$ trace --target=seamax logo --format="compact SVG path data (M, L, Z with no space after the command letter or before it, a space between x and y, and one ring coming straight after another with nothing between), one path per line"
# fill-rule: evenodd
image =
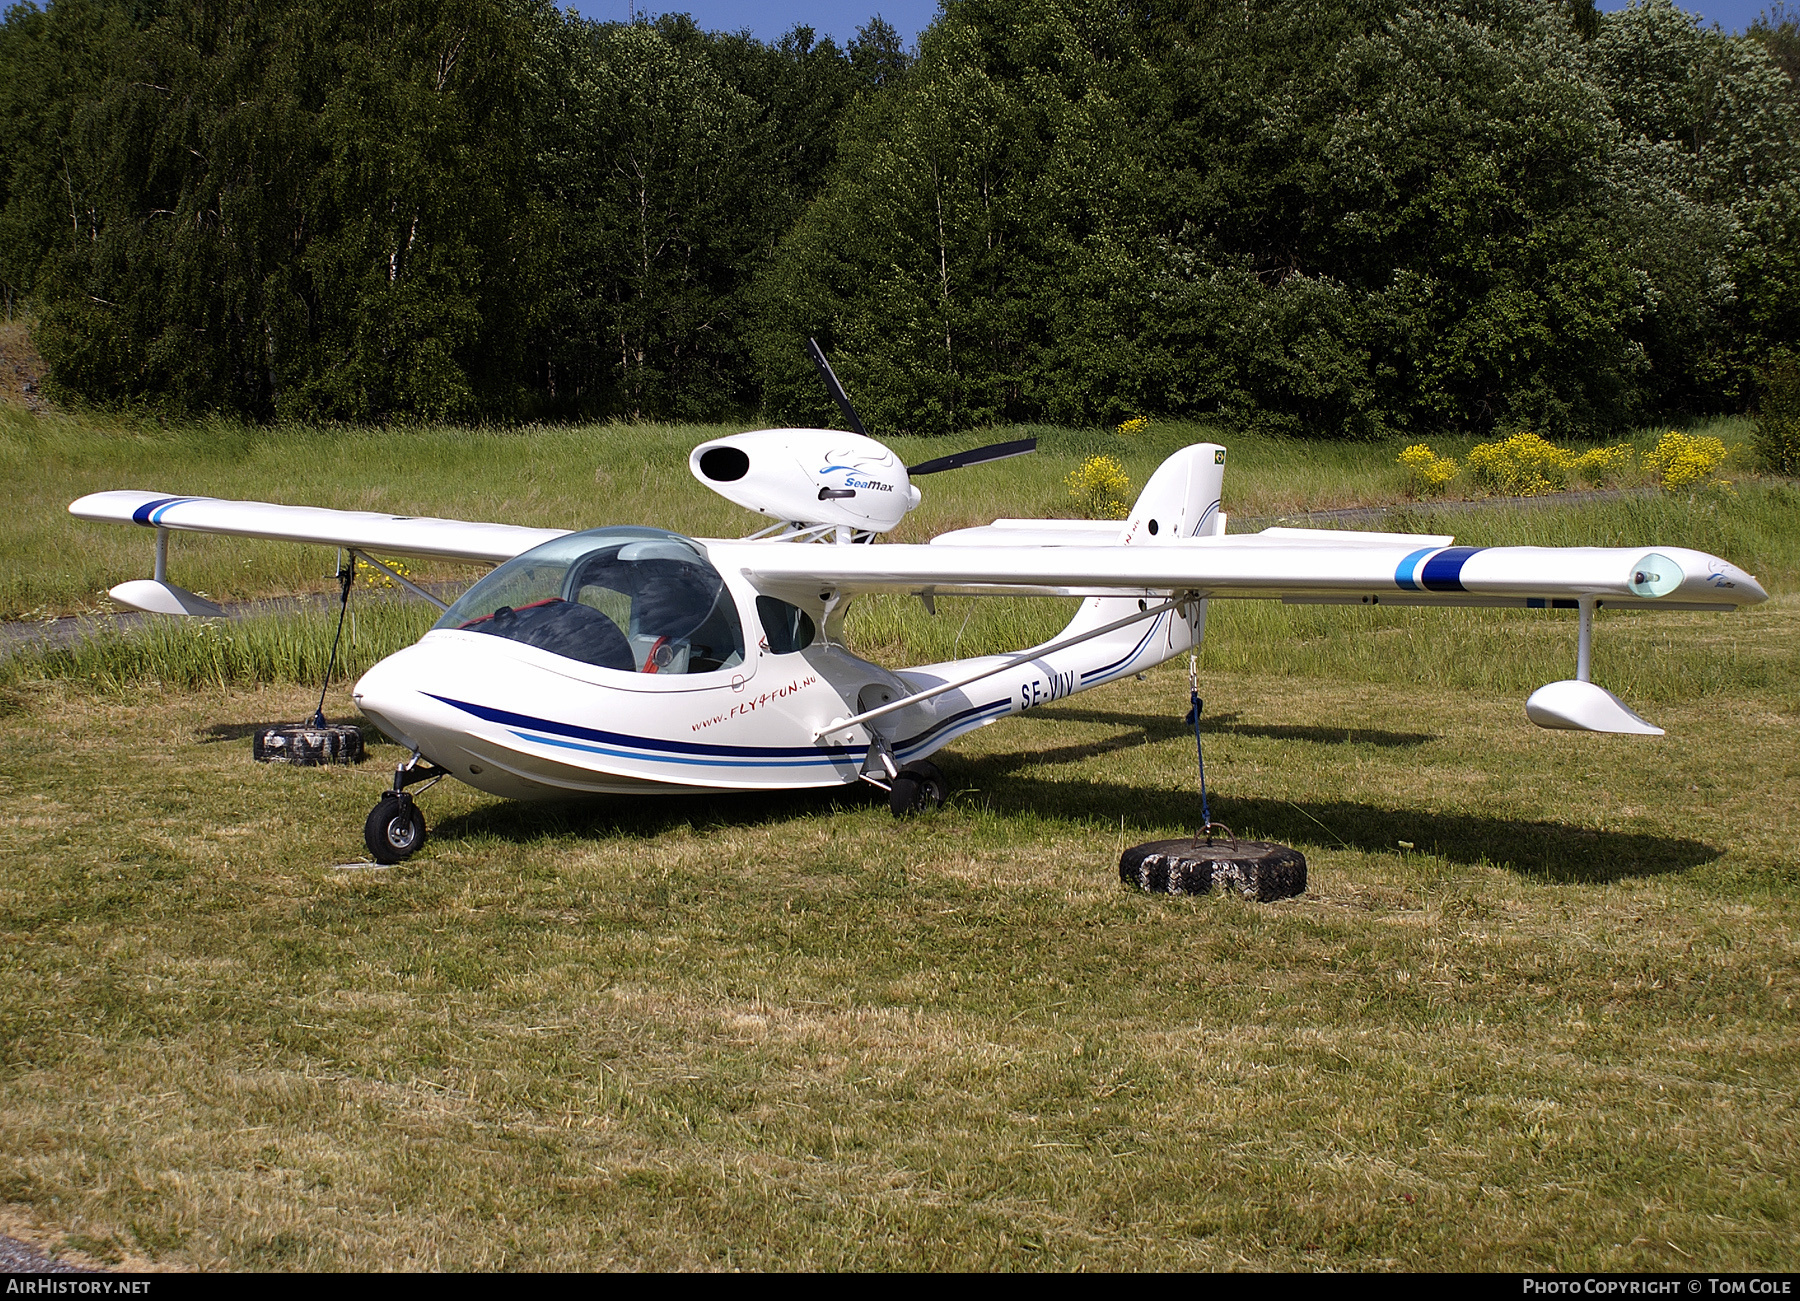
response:
M829 452L825 459L828 463L821 468L818 474L822 477L841 471L845 476L842 486L849 489L894 492L895 486L870 476L878 470L887 468L894 463L891 454L877 458L847 450Z

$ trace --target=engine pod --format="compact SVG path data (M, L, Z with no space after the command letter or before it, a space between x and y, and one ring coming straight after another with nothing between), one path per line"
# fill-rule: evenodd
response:
M690 470L701 483L736 504L782 522L840 526L875 533L890 531L920 499L899 457L875 439L841 431L810 429L784 429L747 432L701 443L690 453Z

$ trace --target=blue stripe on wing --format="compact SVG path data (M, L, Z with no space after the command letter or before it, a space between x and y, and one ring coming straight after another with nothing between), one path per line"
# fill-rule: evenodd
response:
M189 497L166 497L143 504L134 511L132 516L133 522L147 526L154 526L157 521L156 516L163 508L184 502L198 499Z
M1468 559L1484 548L1474 547L1452 547L1439 551L1426 560L1423 567L1422 582L1425 590L1441 592L1462 592L1466 590L1460 579L1461 570Z

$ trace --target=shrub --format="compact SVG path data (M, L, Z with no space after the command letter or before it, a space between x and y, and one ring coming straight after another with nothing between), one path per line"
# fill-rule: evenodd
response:
M1092 455L1067 476L1065 480L1085 517L1103 519L1124 518L1128 512L1128 505L1125 499L1130 490L1130 482L1119 461L1110 456Z
M1644 456L1644 467L1656 475L1665 491L1676 491L1712 486L1728 486L1728 482L1714 478L1730 456L1721 438L1707 436L1694 437L1672 430L1662 436L1656 448Z
M1396 460L1408 470L1408 491L1415 496L1432 495L1442 491L1457 474L1458 464L1453 458L1437 456L1426 444L1416 444L1406 448Z
M1619 444L1578 454L1550 443L1534 432L1522 431L1496 443L1479 444L1467 457L1467 469L1481 486L1506 495L1531 496L1566 488L1573 477L1595 487L1618 479L1632 471L1636 451L1628 444Z
M1621 478L1634 468L1635 450L1630 444L1619 444L1605 448L1592 449L1575 458L1573 466L1574 473L1591 486L1597 487L1607 482Z
M1534 432L1521 431L1499 442L1479 444L1469 453L1465 464L1478 484L1502 495L1531 496L1565 488L1578 459L1571 453L1550 443Z
M1763 390L1755 425L1754 446L1761 468L1783 475L1800 475L1800 357L1788 354L1774 358L1761 375Z
M1128 437L1139 433L1146 429L1150 423L1147 417L1139 415L1130 418L1122 422L1117 426L1116 431L1119 435Z

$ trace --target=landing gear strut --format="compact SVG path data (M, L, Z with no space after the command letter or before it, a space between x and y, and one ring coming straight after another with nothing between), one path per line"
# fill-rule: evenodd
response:
M860 780L888 793L890 810L895 818L906 818L942 806L949 793L948 785L937 765L919 759L903 766L899 764L885 738L871 729L869 746Z
M904 818L941 807L948 794L948 784L940 770L928 761L916 761L903 767L895 777L889 791L889 807L895 818Z
M396 767L392 788L384 793L365 821L364 833L366 846L377 863L391 865L401 862L422 847L426 839L426 827L423 815L406 787L424 782L427 788L450 771L426 761L416 752L409 761Z

